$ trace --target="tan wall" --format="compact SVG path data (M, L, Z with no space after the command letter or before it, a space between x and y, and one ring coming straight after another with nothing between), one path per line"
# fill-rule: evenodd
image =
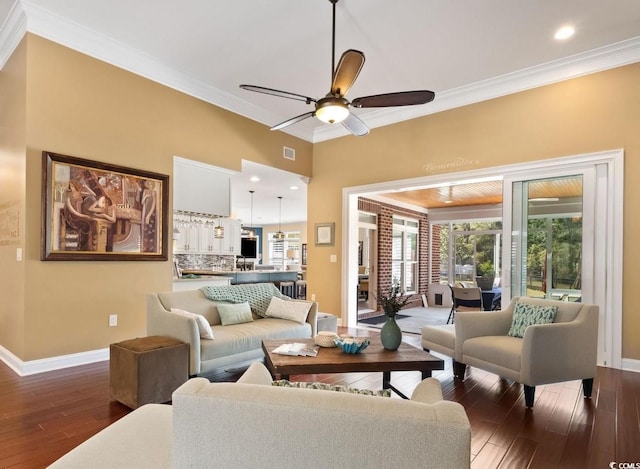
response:
M19 356L24 350L24 295L25 263L16 261L17 250L25 247L25 203L26 101L26 41L22 41L0 74L0 256L0 321L0 344Z
M171 289L172 271L170 262L40 262L41 154L44 150L172 175L174 154L236 171L241 169L241 160L245 159L308 176L311 172L312 144L279 132L270 132L267 127L33 35L27 35L27 121L25 283L24 308L15 317L25 321L24 348L15 347L3 336L0 343L25 361L107 347L109 343L146 334L145 293ZM296 148L296 161L285 160L282 156L282 145ZM108 327L108 314L119 314L119 325L113 328Z
M315 293L324 311L340 314L341 262L342 249L341 240L341 190L345 187L423 176L437 172L452 172L437 167L465 162L458 170L490 167L620 148L625 149L625 168L624 257L630 261L624 263L623 330L623 358L640 359L640 315L636 314L634 287L640 283L640 271L633 260L640 257L640 244L636 243L640 226L640 185L634 182L640 174L640 63L476 104L373 130L365 138L345 137L314 145L313 177L309 186L309 226L319 222L336 221L336 247L316 247L309 243L308 293ZM329 263L329 256L332 252L338 255L338 263Z
M24 361L107 347L109 343L145 333L144 293L171 288L170 262L40 262L41 151L48 150L172 175L172 157L176 155L240 171L242 158L311 177L311 155L313 151L313 177L309 186L309 224L336 221L336 244L332 247L317 247L308 242L310 294L315 292L323 310L340 315L341 261L341 189L345 187L425 175L439 166L464 160L466 170L618 148L625 148L625 259L637 259L640 247L635 241L640 226L637 204L640 188L633 180L640 172L640 63L378 129L363 138L347 137L313 145L280 132L271 132L261 125L29 34L0 74L1 124L7 122L6 102L27 125L11 120L0 143L0 204L5 203L5 181L17 191L25 212L21 222L26 262L15 262L15 246L0 246L2 306L0 310L0 343ZM631 291L640 279L634 262L624 262L623 357L640 359L640 338L634 333L640 326ZM283 144L297 149L296 162L282 159ZM107 328L107 316L119 313L119 327ZM7 177L6 167L18 168L17 173ZM338 263L330 263L330 254L338 255ZM20 101L26 95L26 112Z

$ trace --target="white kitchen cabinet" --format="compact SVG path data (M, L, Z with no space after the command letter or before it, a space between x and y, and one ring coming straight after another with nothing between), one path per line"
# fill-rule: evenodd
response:
M174 211L221 216L230 216L231 176L234 172L217 167L174 156L173 205Z
M219 221L224 228L224 237L222 241L222 250L219 254L230 255L240 255L241 249L241 222L237 220L225 218Z
M224 255L239 255L241 250L241 222L236 219L203 217L188 215L180 213L174 215L174 227L178 232L174 241L174 252L179 253L207 254ZM224 228L224 238L215 238L215 227L219 225Z
M213 244L211 240L213 237L213 223L212 219L203 217L194 217L178 214L173 217L173 229L178 232L174 234L174 252L183 253L202 253L211 252Z

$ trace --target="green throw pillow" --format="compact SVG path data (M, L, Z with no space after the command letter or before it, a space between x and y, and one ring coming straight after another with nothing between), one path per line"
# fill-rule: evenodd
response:
M245 323L253 321L253 318L250 306L248 302L232 304L218 304L217 307L222 326Z
M352 388L345 386L337 385L333 385L317 382L291 382L287 380L276 380L272 382L272 386L288 387L309 389L326 390L356 394L383 397L391 397L391 391L387 389L376 391Z
M233 303L241 303L248 302L252 311L263 318L273 296L284 299L289 299L289 297L283 295L277 287L271 283L259 283L257 284L245 284L225 286L210 286L201 288L205 296L212 301L223 301Z
M526 328L531 325L544 324L553 323L557 310L557 306L543 306L517 302L515 305L512 319L512 323L508 335L514 337L523 338Z

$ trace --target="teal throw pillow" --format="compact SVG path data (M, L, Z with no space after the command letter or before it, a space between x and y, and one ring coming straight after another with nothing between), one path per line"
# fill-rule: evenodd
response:
M554 321L557 310L557 306L546 306L523 303L515 303L512 319L512 323L508 335L514 337L523 338L526 328L531 325L546 324L551 323Z
M272 382L272 386L288 387L308 389L325 390L372 396L383 397L391 397L391 391L387 389L375 391L371 390L351 388L352 387L338 385L334 385L318 382L291 382L287 380L276 380Z
M248 302L253 312L259 316L264 317L273 296L284 299L289 299L289 297L282 295L279 289L273 283L259 283L257 284L245 284L225 286L208 286L201 289L206 297L213 301L221 301L233 303L239 303Z
M245 323L253 321L253 318L250 306L248 302L243 303L229 304L218 304L217 307L222 326Z

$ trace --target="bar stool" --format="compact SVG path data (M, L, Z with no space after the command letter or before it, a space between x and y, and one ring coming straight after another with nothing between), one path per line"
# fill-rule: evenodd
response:
M296 291L296 295L298 299L306 299L306 293L307 285L306 280L297 280L295 283Z
M292 298L295 298L295 285L293 281L282 281L284 282L280 282L279 287L281 293Z

